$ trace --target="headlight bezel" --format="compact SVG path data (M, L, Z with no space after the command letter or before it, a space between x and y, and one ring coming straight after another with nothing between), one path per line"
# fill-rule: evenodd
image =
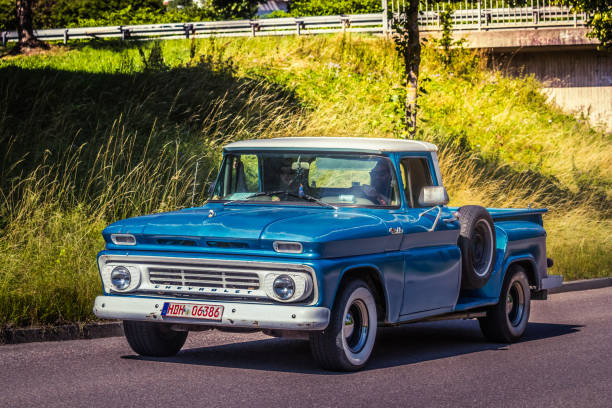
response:
M275 273L268 273L264 279L263 286L266 293L270 298L276 301L284 303L293 303L302 301L308 298L313 292L314 285L312 281L312 276L306 273L292 272L277 272ZM285 276L289 278L294 282L294 290L293 295L285 299L284 299L277 295L274 289L274 283L278 278Z
M110 263L105 265L102 270L102 280L104 287L106 293L125 293L134 291L140 286L142 275L140 268L134 265L129 265L118 263ZM112 272L116 267L121 267L127 269L130 275L130 282L128 286L123 289L121 289L115 286L112 281Z

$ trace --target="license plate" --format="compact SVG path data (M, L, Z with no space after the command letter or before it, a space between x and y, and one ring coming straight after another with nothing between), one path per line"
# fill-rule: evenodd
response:
M165 302L161 314L164 317L175 317L196 319L218 321L222 321L223 310L223 306L217 305L198 304L180 303L175 303Z

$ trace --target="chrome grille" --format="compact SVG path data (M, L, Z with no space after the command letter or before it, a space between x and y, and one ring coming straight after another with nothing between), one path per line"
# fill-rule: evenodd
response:
M234 299L259 301L270 301L269 288L264 287L265 278L271 273L278 274L306 274L310 276L313 283L313 292L310 298L314 302L318 297L316 282L314 271L310 266L301 264L273 262L169 257L159 257L128 255L103 255L98 258L100 270L104 271L105 287L111 288L110 277L110 272L114 267L119 265L136 267L141 273L141 278L137 289L130 293L145 294L151 296L166 296L187 297L197 299Z
M149 279L152 284L165 285L178 285L196 287L203 287L233 289L256 290L261 286L258 273L241 272L234 270L229 270L218 268L193 268L185 269L181 268L157 267L151 267L148 269L149 275Z

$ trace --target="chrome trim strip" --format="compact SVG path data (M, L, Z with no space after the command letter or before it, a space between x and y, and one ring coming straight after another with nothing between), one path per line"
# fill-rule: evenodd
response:
M121 246L133 246L137 244L136 237L132 234L122 234L116 233L118 234L111 234L110 238L112 242L116 245ZM130 238L134 241L127 243L128 242L123 242L117 241L117 238Z
M93 309L94 314L100 318L142 321L165 323L177 323L209 326L240 327L263 329L305 330L324 330L329 325L330 310L323 307L317 307L244 303L175 299L156 299L121 296L98 296L95 301ZM221 322L207 320L184 318L164 318L160 315L165 302L187 303L195 305L209 304L220 305L224 308Z
M300 242L284 241L274 241L273 244L273 248L276 252L283 253L294 253L298 254L303 252L303 247L301 243ZM281 250L279 249L279 245L294 245L299 247L299 249L291 250Z

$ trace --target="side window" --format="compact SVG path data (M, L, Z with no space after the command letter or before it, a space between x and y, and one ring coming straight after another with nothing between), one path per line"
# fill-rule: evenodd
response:
M402 158L400 165L404 189L406 195L406 199L410 207L415 208L419 207L418 201L419 195L423 187L433 185L432 179L427 159L423 158Z
M226 157L222 171L220 180L215 189L214 195L215 199L241 199L254 193L259 191L259 176L258 159L256 155L232 155Z

